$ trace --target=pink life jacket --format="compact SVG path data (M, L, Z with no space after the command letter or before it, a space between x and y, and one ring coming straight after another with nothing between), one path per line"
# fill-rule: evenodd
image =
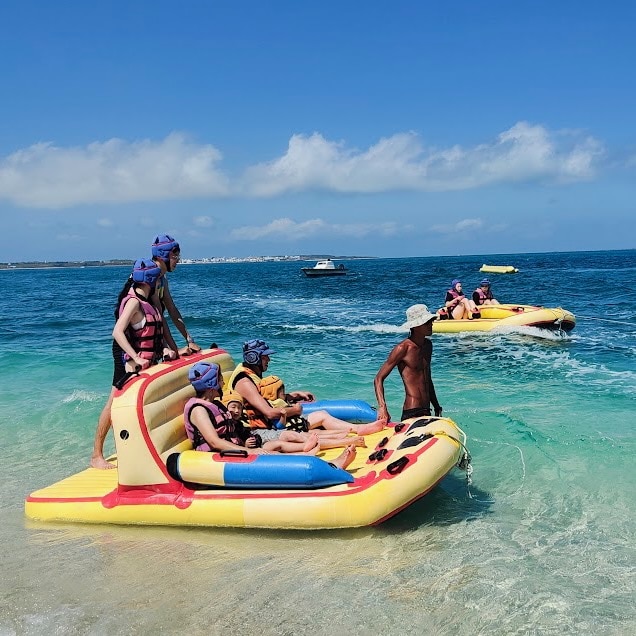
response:
M479 296L479 305L484 304L485 300L491 300L493 299L493 295L491 289L489 288L487 292L484 292L482 288L478 287L475 291Z
M192 441L194 450L209 452L214 451L198 429L191 421L190 416L193 408L200 406L204 407L208 412L211 421L219 437L239 446L244 446L243 442L237 434L234 421L225 407L220 403L216 401L212 402L207 401L200 398L194 397L187 402L184 408L184 423L187 436Z
M453 297L454 300L465 297L464 293L462 292L461 294L456 291L455 288L452 288L446 291L448 292L446 293L450 293Z
M119 316L127 303L131 298L136 298L139 302L145 317L145 324L141 329L135 330L130 324L127 330L127 335L132 346L139 356L152 362L160 359L163 346L163 323L162 318L154 305L135 293L134 287L131 288L127 296L123 298L119 308ZM124 360L130 360L128 354L124 353Z

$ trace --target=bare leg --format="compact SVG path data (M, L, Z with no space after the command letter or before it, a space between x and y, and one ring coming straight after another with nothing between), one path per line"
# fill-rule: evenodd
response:
M267 451L273 451L288 454L316 455L320 449L318 437L315 435L305 442L294 442L278 440L266 442L263 446L263 449Z
M311 429L321 426L330 431L344 431L361 435L377 432L383 429L386 424L386 420L377 420L374 422L363 425L354 425L350 423L331 416L327 411L320 410L309 414L307 418Z
M353 428L353 432L359 435L366 435L381 431L385 427L387 423L386 419L382 418L373 422L365 424L355 425Z
M356 450L354 446L351 445L346 447L342 454L330 462L334 465L339 468L346 469L356 457Z
M111 415L111 408L114 396L115 387L113 387L106 403L99 417L94 440L94 447L90 462L91 467L99 469L112 469L117 467L113 464L106 461L103 455L104 443L109 430L112 426Z
M366 443L364 437L358 436L348 436L341 438L336 438L320 437L320 449L323 450L334 448L346 447L352 445L358 447L366 447Z

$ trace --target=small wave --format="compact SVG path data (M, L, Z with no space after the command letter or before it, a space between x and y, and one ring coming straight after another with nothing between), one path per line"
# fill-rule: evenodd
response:
M74 390L71 394L67 396L62 399L62 403L66 404L70 403L81 402L93 402L103 400L104 398L102 394L100 394L83 390Z
M294 325L285 324L280 325L285 329L310 332L347 332L352 333L369 332L385 334L391 334L404 333L408 331L400 326L385 324L361 325L355 326L327 326L311 324L305 325Z

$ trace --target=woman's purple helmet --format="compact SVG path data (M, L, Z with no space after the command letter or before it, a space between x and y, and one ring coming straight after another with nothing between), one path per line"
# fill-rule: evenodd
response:
M155 285L157 280L161 274L161 269L155 262L149 259L138 259L134 264L132 274L132 278L134 282L148 284L151 288Z

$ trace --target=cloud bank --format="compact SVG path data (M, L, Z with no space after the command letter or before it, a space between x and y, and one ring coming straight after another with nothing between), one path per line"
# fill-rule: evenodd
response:
M103 143L93 143L85 147L58 147L48 143L39 143L14 153L0 160L0 197L24 207L60 209L82 204L139 202L199 197L212 197L227 196L229 189L228 180L217 167L222 155L211 145L198 145L188 141L184 135L173 134L158 142L146 140L130 143L115 138Z
M306 239L313 236L327 236L331 235L335 237L360 238L370 235L390 236L396 234L401 229L397 223L389 222L378 224L332 224L320 219L313 219L302 222L296 222L288 218L278 218L262 226L246 226L237 228L231 231L229 235L230 239L247 241L274 238L290 242Z
M318 133L292 136L284 155L271 161L248 167L241 175L231 179L220 168L221 152L211 145L195 143L182 134L173 133L161 141L128 142L118 139L93 143L85 147L58 147L50 143L39 143L0 159L0 197L20 206L57 209L84 204L119 203L197 198L248 197L274 197L296 192L319 190L341 193L375 193L400 190L431 192L471 189L494 184L537 181L563 183L593 178L605 150L598 140L574 131L551 132L543 126L520 122L490 142L466 148L458 145L441 149L425 146L416 133L400 133L382 139L366 150L348 148L345 143L328 140Z

